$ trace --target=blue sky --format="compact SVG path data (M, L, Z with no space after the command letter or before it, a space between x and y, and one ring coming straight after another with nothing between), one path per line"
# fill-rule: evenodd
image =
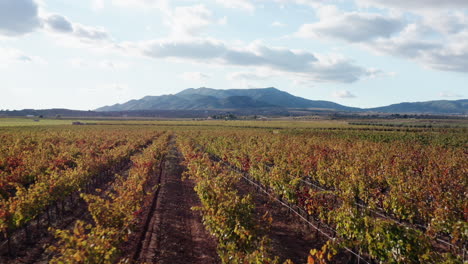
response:
M180 0L0 0L0 109L49 108L65 108L86 110L152 95L176 93L190 87L208 87L220 89L274 87L308 99L334 101L348 106L367 107L381 106L404 101L453 100L468 97L468 0L208 0L204 1Z

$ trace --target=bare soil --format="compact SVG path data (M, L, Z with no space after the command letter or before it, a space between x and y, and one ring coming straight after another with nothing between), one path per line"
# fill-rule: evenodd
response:
M151 215L148 227L144 234L141 248L134 259L136 263L184 264L191 263L201 263L205 264L216 263L220 263L216 250L216 244L215 240L204 228L202 222L201 215L197 212L190 209L194 206L199 206L200 202L194 190L194 182L188 179L182 180L182 173L184 169L180 164L182 158L175 145L172 139L172 147L164 165L164 169L161 176L159 190L155 195L155 207Z

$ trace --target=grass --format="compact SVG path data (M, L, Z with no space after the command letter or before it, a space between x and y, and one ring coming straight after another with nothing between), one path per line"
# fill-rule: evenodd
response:
M79 122L91 124L122 125L139 125L172 126L223 127L269 128L317 128L344 127L348 126L346 121L285 121L281 120L267 121L257 121L251 120L247 121L237 120L232 121L210 120L195 121L195 120L124 120L88 120L66 119L38 119L39 121L29 118L0 118L0 127L23 126L38 126L61 125L72 125L73 122Z
M0 127L4 127L25 126L39 126L60 125L71 125L73 121L69 120L55 119L38 119L39 121L37 122L30 118L0 118Z
M173 120L140 120L136 119L132 120L120 119L65 119L50 119L44 118L35 120L31 118L0 118L0 127L22 127L45 126L67 125L71 126L73 122L80 122L89 124L104 125L137 125L179 128L188 127L204 129L222 128L226 129L241 128L280 129L359 129L385 129L398 130L403 129L430 130L448 128L466 129L468 126L468 121L464 119L456 120L407 120L403 119L387 120L293 120L275 119L266 121L258 120L234 120L230 121L216 120L189 120L185 119Z

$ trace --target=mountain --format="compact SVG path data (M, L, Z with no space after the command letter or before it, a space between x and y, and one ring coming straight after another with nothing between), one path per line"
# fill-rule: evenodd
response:
M196 94L216 97L221 98L226 98L232 96L246 96L259 101L267 102L271 105L288 108L315 108L330 109L347 111L360 110L357 108L347 107L333 102L316 100L310 100L292 95L288 93L272 87L260 89L238 89L220 90L202 87L197 89L189 88L177 94L180 95L192 95Z
M308 108L323 109L345 111L358 111L361 109L344 106L333 102L316 100L310 100L292 95L288 93L275 88L251 89L236 89L222 90L207 88L190 88L173 95L151 96L147 96L139 100L132 100L123 104L101 107L95 111L120 111L143 110L187 110L191 109L195 110L208 109L241 109L264 108Z
M453 101L446 100L395 104L388 106L365 109L344 106L333 102L316 100L310 100L292 95L288 93L272 87L268 88L250 89L237 89L221 90L202 87L203 88L190 88L173 95L151 96L147 96L138 100L132 100L125 103L102 107L96 110L100 112L118 111L179 110L248 110L252 113L261 109L268 109L278 111L290 111L287 109L301 109L352 112L365 112L423 114L468 114L468 99Z
M366 110L370 111L388 113L427 113L450 114L468 114L468 99L463 99L454 101L444 100L421 102L411 102L413 103L406 102L397 104L393 104L388 106L366 109Z

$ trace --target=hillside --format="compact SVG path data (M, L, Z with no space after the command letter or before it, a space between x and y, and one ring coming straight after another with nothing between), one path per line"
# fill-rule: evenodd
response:
M210 109L241 109L264 108L308 108L323 109L343 111L357 111L361 109L348 107L328 101L310 100L292 95L286 92L271 87L262 89L236 89L222 90L207 88L197 88L199 89L190 88L173 95L151 96L147 96L139 100L132 100L123 104L118 104L99 108L95 111L119 111L142 110L187 110L191 109L195 110Z
M363 109L345 106L329 101L311 100L295 96L272 87L268 88L250 89L232 89L224 90L201 87L203 88L190 88L173 95L151 96L147 96L138 100L132 100L122 104L117 104L96 109L99 112L126 111L185 110L247 110L255 112L261 109L269 111L290 111L287 109L304 109L349 112L407 113L410 114L468 114L468 100L466 99L453 101L445 100L422 102L408 102L375 108Z
M446 100L431 101L425 102L411 102L413 103L406 102L382 107L367 109L365 110L371 111L389 113L427 113L450 114L468 114L468 99L452 101Z

